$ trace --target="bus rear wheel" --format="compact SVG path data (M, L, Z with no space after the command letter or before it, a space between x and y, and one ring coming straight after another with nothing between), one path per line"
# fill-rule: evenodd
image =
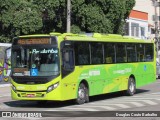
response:
M130 77L128 81L128 84L127 95L132 96L135 94L136 90L136 86L135 79L132 77Z
M77 97L76 102L78 104L84 104L85 102L89 102L89 94L88 89L84 83L81 83L79 86L78 91L77 95L78 93Z

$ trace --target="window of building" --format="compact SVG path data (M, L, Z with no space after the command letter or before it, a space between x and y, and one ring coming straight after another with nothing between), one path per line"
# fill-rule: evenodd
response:
M131 36L139 37L139 24L135 23L131 23Z

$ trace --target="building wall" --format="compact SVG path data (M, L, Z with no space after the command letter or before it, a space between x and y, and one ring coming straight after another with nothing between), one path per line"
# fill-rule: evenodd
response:
M158 29L160 29L160 6L158 7L156 7L156 11L155 10L155 7L152 0L136 0L136 3L133 9L130 14L129 19L126 20L128 25L127 24L128 28L126 29L127 33L126 31L127 34L126 35L130 36L134 36L134 37L136 36L132 34L135 30L136 29L131 28L132 27L133 27L132 23L136 23L135 25L137 26L136 24L138 24L137 31L139 34L138 36L135 37L141 38L150 39L153 39L155 36L155 12L156 12L157 12L158 20ZM141 27L142 29L144 26L145 32L143 37L143 33L140 33L144 30L141 31ZM157 4L159 2L160 4L160 0L157 0ZM147 14L147 18L146 16Z
M160 29L160 0L155 0L157 1L156 4L157 2L156 6L157 6L155 11L155 8L154 0L136 0L136 3L133 9L134 10L140 10L141 11L149 13L148 14L148 22L150 26L150 27L155 28L155 12L157 13L158 25L158 29Z
M152 0L136 0L136 3L133 9L133 10L137 10L148 13L148 23L154 26L154 24L155 24L153 20L153 16L155 13L155 11ZM158 8L157 9L158 11Z
M129 19L126 20L127 23L125 29L126 27L126 34L124 34L131 37L135 37L141 39L147 39L149 38L148 33L148 13L135 10L132 10L129 16Z
M127 21L129 25L129 36L132 37L130 36L142 39L148 39L148 33L147 35L148 27L148 23L146 21L134 19L131 19L127 20Z

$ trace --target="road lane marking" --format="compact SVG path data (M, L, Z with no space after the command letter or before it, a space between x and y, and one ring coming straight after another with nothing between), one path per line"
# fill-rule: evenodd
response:
M119 101L130 100L156 100L160 99L160 96L156 97L152 97L148 96L149 97L140 96L142 97L129 97L125 98L117 99L108 100L108 102L112 101L110 102L114 101L118 101L119 103ZM100 102L104 102L106 101L102 101Z
M61 109L75 110L73 111L77 110L77 111L81 110L85 111L83 110L88 111L101 111L96 109L86 107L82 108L76 108L68 107L70 108L65 107Z
M140 107L145 106L145 105L138 102L127 102L130 103L138 107Z
M150 100L142 100L146 103L152 105L156 105L158 104Z
M160 96L160 92L157 92L153 93L150 94L159 94Z
M130 101L119 101L118 103L130 104L134 105L138 107L147 106L139 102L133 101L134 102ZM113 103L115 102L108 102L109 104L107 105L112 105L110 103L114 104ZM95 105L95 103L89 103L87 104ZM96 102L96 104L97 104L97 103ZM103 105L104 105L104 104L103 103Z
M107 106L94 105L91 106L89 105L85 106L80 106L80 108L85 108L85 107L89 108L87 107L91 108L89 107L94 108L101 108L109 110L114 110L118 109L113 107Z
M105 104L104 102L102 103L97 104L97 106L100 105L104 105L102 106L108 105L112 105L117 106L123 108L129 108L131 107L124 104L119 103L121 104L118 103L108 103L107 100Z
M136 102L134 101L138 102L142 102L152 105L156 105L159 104L150 100L146 100L138 99L129 99L127 100L126 98L125 102ZM113 102L109 102L113 104L114 102L118 102L116 101L111 101ZM156 100L158 100L157 98ZM107 103L109 103L108 101ZM123 101L124 101L124 100L123 99ZM120 102L120 101L119 100L119 102ZM103 103L104 103L104 102L103 101Z
M133 96L133 98L140 97L150 97L148 98L155 97L160 97L160 94L146 94L148 95L145 95L141 96L143 95L139 96Z
M10 84L0 84L0 88L3 87L8 87L12 85Z
M0 97L8 97L12 95L10 94L6 94L4 95L0 95Z
M160 98L160 97L155 98L151 98L147 97L148 98L144 97L139 97L137 98L129 98L121 99L121 101L126 100L156 100ZM114 101L120 101L118 100L111 100Z
M63 107L57 108L55 110L55 108L48 110L45 111L68 111L66 110L73 111L81 111L79 110L88 111L101 111L100 108L102 108L106 110L116 110L120 108L126 109L129 108L133 108L133 105L137 107L140 107L145 106L149 104L150 105L157 105L159 101L154 102L156 101L153 100L160 100L160 95L157 94L160 94L160 92L155 92L157 93L146 94L142 96L137 96L125 97L127 96L123 97L123 95L120 99L116 98L108 99L100 101L96 101L89 103L88 103L81 105L76 105ZM0 105L0 109L3 109L3 106L5 110L5 107L8 108L9 108L9 106L7 107L3 105ZM2 96L0 96L1 97L11 96L10 95L10 94L6 94Z
M129 108L131 107L124 104L118 104L120 103L116 104L109 104L111 105L115 105L122 108Z

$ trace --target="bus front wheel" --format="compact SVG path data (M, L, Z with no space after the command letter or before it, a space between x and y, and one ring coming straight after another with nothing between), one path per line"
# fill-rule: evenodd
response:
M78 91L77 95L78 93L77 97L76 102L78 104L84 104L85 102L89 102L89 94L88 89L84 83L81 83L79 86Z
M128 81L128 84L127 95L132 96L135 94L136 90L136 85L135 81L133 77L130 77Z

